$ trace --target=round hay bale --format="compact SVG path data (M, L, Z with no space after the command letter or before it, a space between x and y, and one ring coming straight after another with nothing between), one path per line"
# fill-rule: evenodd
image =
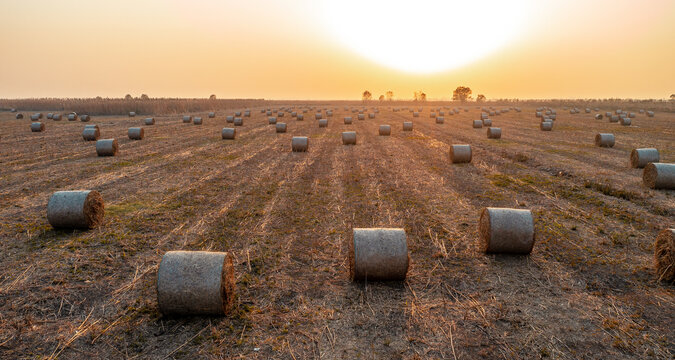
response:
M652 111L647 111L647 116L650 117L654 117L655 115L656 114Z
M627 117L622 117L620 121L620 124L623 126L630 126L631 124L631 119Z
M251 117L251 112L252 111L248 110L244 112L244 117Z
M529 254L533 247L535 240L534 222L532 214L530 210L513 209L505 208L488 208L483 209L479 223L479 231L480 237L479 244L481 251L488 253Z
M390 136L391 132L391 126L389 125L380 125L379 128L379 135L382 136Z
M409 257L405 229L367 228L354 228L353 237L349 247L350 280L355 281L401 281L405 280L409 266Z
M186 115L182 118L183 123L191 123L192 121L192 116Z
M277 123L275 127L276 129L276 133L285 133L287 129L287 127L286 123Z
M348 116L346 117L344 117L344 124L348 125L351 124L352 124L352 117Z
M615 123L619 122L619 118L618 115L611 115L608 119L610 123Z
M369 113L368 115L369 119L375 119L375 113Z
M435 122L438 124L443 124L444 122L444 117L442 116L437 116Z
M196 125L202 125L203 121L201 117L195 117L193 120L193 124Z
M47 115L47 119L53 119L53 113L48 113Z
M234 126L243 126L243 118L239 117L236 117L234 120Z
M80 121L83 122L89 122L90 120L90 116L85 114L86 115L81 115L80 117Z
M635 118L636 116L637 115L633 112L630 112L628 116L630 118Z
M35 114L31 115L30 119L33 121L37 121L41 119L42 118L42 114Z
M473 123L473 128L482 128L483 124L482 120L474 120Z
M320 113L315 113L315 119L318 120L322 119L322 114Z
M297 118L297 114L298 116L297 112L293 111L295 112L291 112L291 116L294 118Z
M131 117L135 117L136 115L136 113L132 111L133 112L129 112L128 116Z
M296 118L298 122L299 121L304 121L304 115L302 114L298 114Z
M358 114L357 119L360 120L365 120L365 115L363 114Z
M483 126L488 127L492 126L492 120L487 118L482 120L483 124Z
M45 126L44 123L40 122L32 122L30 128L32 132L41 132L45 130Z
M595 142L596 146L603 147L613 147L615 144L615 138L613 134L607 133L598 133L595 138Z
M403 131L412 131L413 129L413 122L409 121L404 121L403 124Z
M128 135L129 139L134 140L142 140L144 137L144 129L140 127L132 127L128 129Z
M228 116L226 116L226 122L229 123L233 123L234 121L234 116L230 115Z
M24 117L25 116L21 113L17 113L15 116L15 119L23 119Z
M487 129L487 135L488 139L500 139L501 137L501 132L502 134L501 128L491 127Z
M215 118L215 112L209 112L208 115L209 118Z
M540 123L540 127L541 131L551 131L553 126L553 122L549 121L545 121Z
M53 119L55 121L61 121L62 119L62 115L60 114L53 114L52 120Z
M273 113L271 112L273 111L267 111L266 114L269 118L270 115L271 117Z
M297 136L292 138L292 151L295 152L304 152L308 151L308 137L303 137Z
M484 120L489 118L489 115L486 113L481 113L481 120Z
M535 115L537 118L541 118L543 115L541 111L537 111L536 113L535 111Z
M270 116L269 118L268 116L268 124L276 124L277 122L277 118L275 117Z
M234 128L223 128L221 132L222 139L232 140L235 139L236 133L236 129Z
M659 151L654 148L638 148L631 151L630 159L631 167L634 168L643 168L649 163L658 163L660 159Z
M150 126L155 124L155 120L154 117L149 117L151 118L146 118L144 119L144 123L146 126Z
M328 126L328 120L326 119L322 119L318 121L319 128L324 128Z
M226 315L233 309L236 285L231 253L223 252L189 251L169 251L162 256L157 275L157 296L160 312L165 315Z
M75 113L69 113L67 117L68 121L76 121L78 119L78 115Z
M461 144L457 145L451 145L449 153L450 157L452 163L470 163L472 159L472 153L470 145L466 144Z
M97 140L96 145L96 151L98 156L115 156L118 151L118 144L116 139L100 139L102 140Z
M89 229L94 228L103 222L104 216L104 204L103 199L99 192L91 190L80 190L78 191L58 191L52 194L48 202L47 209L47 217L50 224L53 228L80 229Z
M342 132L342 139L343 145L356 145L356 132L354 131L348 131L346 132Z
M277 113L277 117L284 117L284 113L280 111L278 112Z
M648 187L654 189L660 189L675 190L675 164L671 163L649 163L644 167L643 174L643 183Z
M100 136L100 132L98 128L94 127L85 127L82 134L84 140L87 141L96 141L98 140Z
M242 112L240 111L236 111L235 114L236 117L240 117L242 116Z
M603 115L601 114L596 114L595 117L596 120L600 120L603 119Z
M675 229L663 229L658 235L654 243L655 253L654 251L655 267L656 272L659 281L675 282Z
M418 116L419 118L419 112L413 112L413 117L417 118Z

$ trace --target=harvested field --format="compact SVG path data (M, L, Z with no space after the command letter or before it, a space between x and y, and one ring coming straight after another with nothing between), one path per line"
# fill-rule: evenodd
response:
M144 141L129 140L126 130L143 125L141 117L98 115L92 118L105 138L116 138L120 148L116 157L98 157L93 142L83 141L81 122L47 121L47 132L30 132L29 121L6 111L0 117L0 358L70 358L413 359L441 358L670 359L675 355L675 285L657 281L654 266L654 241L661 230L675 227L675 190L651 190L642 184L642 170L630 167L630 152L636 148L658 148L662 162L675 163L675 125L672 113L638 114L629 127L594 119L594 113L571 114L559 108L553 132L542 132L533 106L489 118L504 132L500 139L486 139L485 130L471 127L482 111L476 107L446 117L441 127L429 116L432 106L423 107L422 116L381 106L376 117L345 124L337 120L320 129L313 121L287 121L287 132L278 134L261 107L250 106L251 116L237 129L236 140L222 140L221 130L228 125L222 113L198 126L183 123L181 115L140 114L154 117L156 125L145 127ZM233 257L237 293L234 309L228 317L165 317L159 312L156 290L158 266L165 251L190 250L229 252ZM350 282L348 248L354 228L404 228L411 262L404 283ZM534 218L536 241L529 256L487 255L480 251L478 223L484 207L530 209ZM47 221L46 204L55 190L97 190L106 202L104 224L90 231L54 230ZM448 156L451 144L471 144L471 163L453 165ZM617 142L611 149L594 146L596 133L614 133ZM291 152L291 138L307 135L310 145L307 152ZM342 146L343 131L357 131L358 145ZM334 108L335 119L354 115L341 104L324 104ZM390 136L379 136L380 124L393 124ZM413 130L403 132L399 123L413 121ZM208 119L208 112L188 114Z

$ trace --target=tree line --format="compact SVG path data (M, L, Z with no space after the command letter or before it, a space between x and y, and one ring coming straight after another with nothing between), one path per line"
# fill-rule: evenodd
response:
M452 100L464 102L472 100L472 91L469 87L463 86L459 86L453 91ZM420 90L414 92L413 97L413 101L418 102L427 102L427 94ZM389 101L393 101L394 97L393 91L389 90L384 94L379 96L378 99L380 102ZM362 102L370 102L373 98L372 94L369 90L365 90L362 94ZM486 101L486 97L482 94L478 94L476 98L476 102L482 102Z

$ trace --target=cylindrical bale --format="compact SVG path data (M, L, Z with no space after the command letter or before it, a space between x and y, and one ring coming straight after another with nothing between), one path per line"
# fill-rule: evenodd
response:
M491 127L487 129L487 137L490 139L500 139L501 137L501 128Z
M603 115L601 114L596 114L595 117L596 120L600 120L603 119Z
M473 123L473 128L482 128L483 124L482 120L474 120Z
M86 115L81 115L80 117L80 121L85 122L89 122L90 120L90 116L85 114Z
M303 137L297 136L292 138L292 151L295 152L304 152L308 151L308 137Z
M540 123L540 127L541 131L551 131L553 126L553 122L551 121L545 121Z
M275 117L270 116L269 118L268 116L268 124L276 124L277 122L277 118Z
M231 253L223 252L189 251L169 251L162 257L157 276L157 296L160 312L165 315L227 315L234 305L235 290L236 286Z
M60 114L53 114L52 120L53 119L54 121L58 121L62 120L62 115Z
M251 115L251 114L250 110L248 110L244 112L244 117L250 117Z
M404 121L403 124L403 131L412 131L413 129L413 122L408 121Z
M608 117L610 123L615 123L619 122L619 118L618 115L610 115L612 116Z
M402 229L370 228L354 228L353 233L353 238L349 247L350 279L354 281L401 281L406 279L409 264L409 258L406 232Z
M242 112L240 111L236 111L235 114L236 117L240 117L242 116Z
M316 120L320 120L322 118L322 114L320 113L315 113L315 118Z
M482 122L483 122L483 126L489 127L492 126L492 120L490 119L483 119Z
M654 148L640 148L636 149L633 149L631 153L630 158L631 167L636 168L643 168L649 163L659 163L660 159L659 151Z
M302 114L298 114L296 117L297 121L304 121L304 115Z
M45 126L44 123L40 122L33 122L30 127L32 132L41 132L45 130Z
M654 117L655 113L652 111L647 111L647 116L650 117Z
M100 136L100 132L98 128L94 127L85 127L82 134L84 140L87 141L94 141L98 140Z
M653 189L662 189L675 190L675 164L671 163L649 163L644 167L643 174L643 181L646 186Z
M100 130L99 126L97 125L99 124L86 124L84 128L86 129L89 128L94 128L98 130Z
M623 126L630 126L631 124L631 119L627 117L623 117L622 119L621 117L620 124Z
M53 113L48 113L47 115L47 119L53 119Z
M613 134L607 133L598 133L595 138L595 142L596 146L603 147L613 147L615 144L615 138Z
M128 135L129 139L134 140L142 140L144 137L144 129L140 127L132 127L128 129Z
M243 118L239 117L236 117L234 120L234 126L243 126Z
M215 112L209 112L208 115L209 118L215 118Z
M380 125L379 128L379 135L382 136L389 136L391 133L391 126L389 125Z
M629 113L628 117L631 118L635 118L636 116L637 115L633 112Z
M358 120L365 120L365 114L358 114Z
M41 119L41 113L40 115L36 114L32 114L34 115L30 115L32 116L30 117L32 121L37 121Z
M68 121L76 121L78 119L78 115L75 113L70 113L72 114L68 114Z
M658 235L654 244L655 251L654 255L656 272L659 280L669 282L675 282L675 229L663 229Z
M24 117L25 116L21 113L17 113L15 117L15 119L23 119Z
M183 123L191 123L192 121L192 116L186 115L184 117L183 115L182 121L183 119Z
M318 124L320 128L327 127L328 125L328 120L326 119L322 119L318 121Z
M449 153L450 157L452 163L470 163L472 159L472 153L470 145L466 144L461 144L457 145L451 145Z
M356 132L354 131L348 131L346 132L342 132L342 139L343 145L356 145Z
M277 113L277 117L284 117L284 113L280 111Z
M534 222L532 214L530 210L513 209L505 208L485 208L482 212L479 223L480 243L480 250L487 253L529 254L533 247L535 240Z
M374 119L375 117L375 113L369 113L368 115L369 119Z
M266 114L268 117L271 116L272 116L272 111L267 111Z
M347 116L349 117L344 117L344 124L348 124L346 125L352 124L352 117L351 117Z
M134 112L129 112L128 116L131 117L135 117L136 115L136 113Z
M442 116L437 116L436 119L436 123L439 124L443 124L444 122L444 117Z
M118 145L116 139L100 139L102 140L97 140L96 145L96 149L98 156L115 156L118 151Z
M193 120L193 124L196 125L202 125L203 121L201 117L195 117Z
M228 116L226 116L226 122L229 123L233 123L234 121L234 116L230 115Z
M223 128L221 132L222 139L235 139L236 133L236 129L234 128Z
M413 112L413 117L419 117L419 112Z
M149 117L151 118L145 118L144 120L144 124L147 126L153 125L155 124L155 120L154 117Z
M84 229L88 229L96 227L103 222L104 216L104 204L103 199L99 192L91 190L81 190L77 191L58 191L52 194L47 205L47 217L50 224L53 228Z
M276 127L276 133L285 133L287 129L287 127L286 123L277 123L275 129Z

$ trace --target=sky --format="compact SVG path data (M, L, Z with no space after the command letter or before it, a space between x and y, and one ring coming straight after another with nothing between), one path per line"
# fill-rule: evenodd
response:
M483 94L488 98L667 98L675 92L675 0L417 0L413 1L379 0L189 0L0 0L0 44L0 98L125 96L180 97L257 98L299 100L359 99L365 89L376 97L391 89L395 99L410 99L418 89L434 100L450 99L456 86L470 86L474 95Z

